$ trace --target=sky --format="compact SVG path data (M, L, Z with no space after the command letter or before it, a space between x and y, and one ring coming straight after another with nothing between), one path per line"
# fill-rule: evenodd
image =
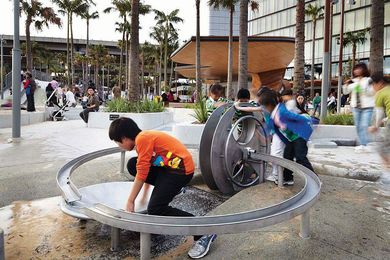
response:
M143 0L143 3L151 5L155 9L166 12L170 12L175 9L180 9L179 16L184 19L184 23L178 25L180 41L188 40L191 36L195 35L196 29L196 17L195 0ZM116 26L114 22L121 21L118 14L114 12L109 14L104 14L103 10L111 6L111 0L95 0L96 6L91 8L91 11L99 10L100 19L90 21L90 39L97 40L103 40L116 41L121 38L121 34L115 31ZM0 15L0 34L13 35L13 5L12 0L0 0L1 4ZM51 24L49 29L45 28L41 31L32 30L32 36L42 36L66 38L66 18L61 16L64 24L61 29ZM140 17L140 41L142 44L145 40L152 41L149 36L150 28L155 25L154 14L153 13ZM74 39L86 39L86 22L77 17L74 20ZM208 8L205 1L201 1L201 35L208 35ZM25 28L24 24L25 16L22 16L20 20L20 34L25 36ZM57 10L59 9L49 0L39 0L46 6L50 6Z

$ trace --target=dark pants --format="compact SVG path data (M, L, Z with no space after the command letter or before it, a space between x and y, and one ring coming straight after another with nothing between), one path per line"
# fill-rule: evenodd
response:
M284 158L293 161L294 157L297 163L302 165L311 170L314 171L314 170L310 162L307 157L308 150L307 143L303 138L299 138L295 140L295 141L287 143L285 148L284 151ZM284 170L284 181L288 181L293 180L293 174L291 170L285 169Z
M79 114L82 119L83 119L85 123L88 123L89 113L92 112L98 111L96 109L92 108L87 108L85 109Z
M177 216L190 217L195 216L190 213L169 206L174 197L180 193L181 189L187 185L191 180L194 174L186 175L182 174L170 173L168 169L161 167L151 166L148 176L145 182L149 184L154 186L153 192L152 192L147 209L148 214L152 215L169 216ZM127 168L130 174L135 177L136 173L136 169L137 157L132 157L134 158L130 158L127 164ZM201 236L194 236L194 240L198 240Z
M34 112L35 110L35 106L34 95L35 94L31 93L27 95L26 94L27 100L27 111L30 112Z

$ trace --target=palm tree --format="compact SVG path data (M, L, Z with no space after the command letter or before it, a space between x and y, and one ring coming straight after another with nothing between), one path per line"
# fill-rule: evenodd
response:
M305 18L305 0L297 0L296 11L296 28L295 45L294 68L294 72L293 87L296 92L299 89L304 88L304 52L305 36L304 32L305 24L304 22Z
M67 16L67 58L68 74L67 72L68 80L68 84L74 83L74 52L73 29L73 15L81 16L89 9L89 4L94 2L87 0L51 0L60 8L59 12ZM71 74L69 69L71 68Z
M316 28L317 20L321 17L322 11L325 7L318 7L315 3L315 5L310 4L306 7L305 11L305 15L309 16L311 18L312 22L312 54L311 75L311 80L310 97L313 98L314 96L314 74L315 54L315 46Z
M352 46L352 68L356 63L356 54L357 46L361 44L364 44L367 40L366 34L369 30L368 28L366 29L354 32L347 32L344 34L343 43L343 47Z
M384 46L384 0L372 0L371 13L371 20L370 45L370 54L369 65L371 73L379 73L383 75L383 62L384 52L383 54Z
M150 33L150 37L155 40L158 44L159 48L157 50L156 55L158 55L158 75L159 83L156 82L155 91L155 93L158 87L158 90L156 94L161 90L162 66L162 62L163 58L162 57L163 53L164 39L164 32L165 30L163 26L161 25L156 25L156 26L152 28L152 32Z
M243 88L248 89L248 11L249 3L251 6L251 10L258 10L258 1L240 0L240 6L239 39L239 78L238 80L239 88Z
M94 75L95 79L94 80L97 88L101 93L101 86L99 82L99 74L100 66L105 63L106 55L108 55L108 50L102 45L94 45L90 47L90 56L91 62L94 67Z
M33 67L33 62L32 49L30 28L33 23L37 30L41 31L45 25L48 28L50 23L61 27L61 19L57 15L52 8L48 7L43 7L41 2L37 0L30 0L32 1L24 0L20 0L21 6L21 10L26 16L25 26L26 40L26 53L27 65L26 63L27 70L31 71Z
M140 97L139 84L139 4L140 6L139 0L132 0L131 5L131 20L130 43L130 57L128 57L130 60L129 72L130 82L128 86L128 99L131 101L138 101Z
M171 12L167 14L158 10L154 10L155 14L155 20L157 21L157 25L162 25L162 28L164 28L164 84L166 87L167 83L167 68L168 50L168 46L169 36L172 31L176 31L175 27L174 26L175 24L183 22L184 20L178 16L179 10L180 9L176 9Z
M229 31L228 62L228 66L227 70L228 74L227 79L227 96L229 99L233 99L235 95L232 83L233 73L233 21L235 9L236 4L240 1L238 0L209 0L208 5L214 8L215 9L223 8L229 10ZM250 0L249 3L253 11L259 8L255 0Z
M98 11L91 12L90 14L89 9L88 7L86 11L86 12L81 15L82 18L86 20L87 30L87 36L86 41L87 39L86 46L86 50L85 55L88 56L89 42L89 30L90 20L97 19L99 18L99 14Z

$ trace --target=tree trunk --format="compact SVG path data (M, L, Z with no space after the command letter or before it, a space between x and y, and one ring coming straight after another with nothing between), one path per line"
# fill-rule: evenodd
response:
M161 90L162 74L162 61L163 63L162 59L163 59L162 55L163 55L162 53L163 49L162 51L162 46L160 43L160 52L159 67L159 76L158 89L156 89L155 94L159 93Z
M67 62L66 60L67 66L67 84L69 85L71 84L70 75L70 49L69 51L70 44L70 15L68 12L67 17Z
M239 36L239 72L238 87L241 88L247 89L248 87L248 0L240 0L240 13Z
M128 92L130 101L138 101L140 97L139 90L139 0L132 0L131 5L131 22L130 45L130 65L129 69L130 79L130 88Z
M86 55L84 56L88 57L89 53L89 19L87 19L87 35L86 50ZM88 74L89 77L89 73L85 73L84 74L83 80L85 84L86 80L86 79L85 75ZM88 66L88 64L86 64L85 70L87 70ZM89 81L89 78L88 79Z
M123 57L125 45L125 28L123 28L122 37L121 50L120 57L119 72L119 76L118 83L121 90L125 90L124 89L122 85L122 77L123 61ZM124 18L124 24L125 24L127 20L126 19L126 15Z
M71 83L73 86L74 82L74 46L73 29L73 18L71 13L70 18L70 25L71 41L71 59Z
M196 0L196 87L197 95L196 95L198 103L201 99L202 88L201 71L201 60L200 55L201 57L200 48L200 0Z
M31 18L28 17L26 21L26 65L27 71L32 71L33 65L32 49L31 42L30 28L31 24Z
M310 94L310 98L313 99L314 95L314 75L315 69L314 71L315 61L315 46L316 28L316 20L314 19L312 24L313 26L312 31L313 29L312 36L312 56L311 73L311 83Z
M173 81L174 77L174 63L171 59L170 77L169 86L172 86Z
M230 9L229 26L229 33L228 52L228 64L227 73L228 71L227 80L227 98L231 100L234 100L235 95L235 91L233 87L232 81L233 77L233 23L234 7L233 5Z
M293 87L296 92L299 88L304 88L304 47L305 41L304 26L304 22L305 14L304 16L305 4L305 0L298 0L296 8L296 34L295 45L294 68L294 74Z
M370 43L370 54L369 65L371 74L378 73L383 76L383 62L384 52L383 54L384 46L384 0L372 0L371 13L371 20Z
M129 88L129 53L130 49L129 42L129 34L130 33L126 32L125 44L126 48L125 57L125 84L126 88Z
M168 81L167 80L167 65L168 59L167 55L168 45L168 36L169 38L168 32L169 28L169 24L167 23L165 30L164 39L165 37L164 50L164 87L166 86Z
M356 62L356 50L357 46L355 42L352 46L352 65L351 72L353 72L353 67L355 66Z

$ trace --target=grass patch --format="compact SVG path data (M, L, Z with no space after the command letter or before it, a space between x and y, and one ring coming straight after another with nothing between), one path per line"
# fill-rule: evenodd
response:
M351 114L338 114L334 115L329 115L324 119L322 123L326 125L354 125L353 115Z
M108 112L129 113L144 113L163 112L164 110L164 105L162 102L150 101L145 99L145 100L134 102L130 102L124 99L120 98L121 99L115 99L108 102L107 105L106 111Z

